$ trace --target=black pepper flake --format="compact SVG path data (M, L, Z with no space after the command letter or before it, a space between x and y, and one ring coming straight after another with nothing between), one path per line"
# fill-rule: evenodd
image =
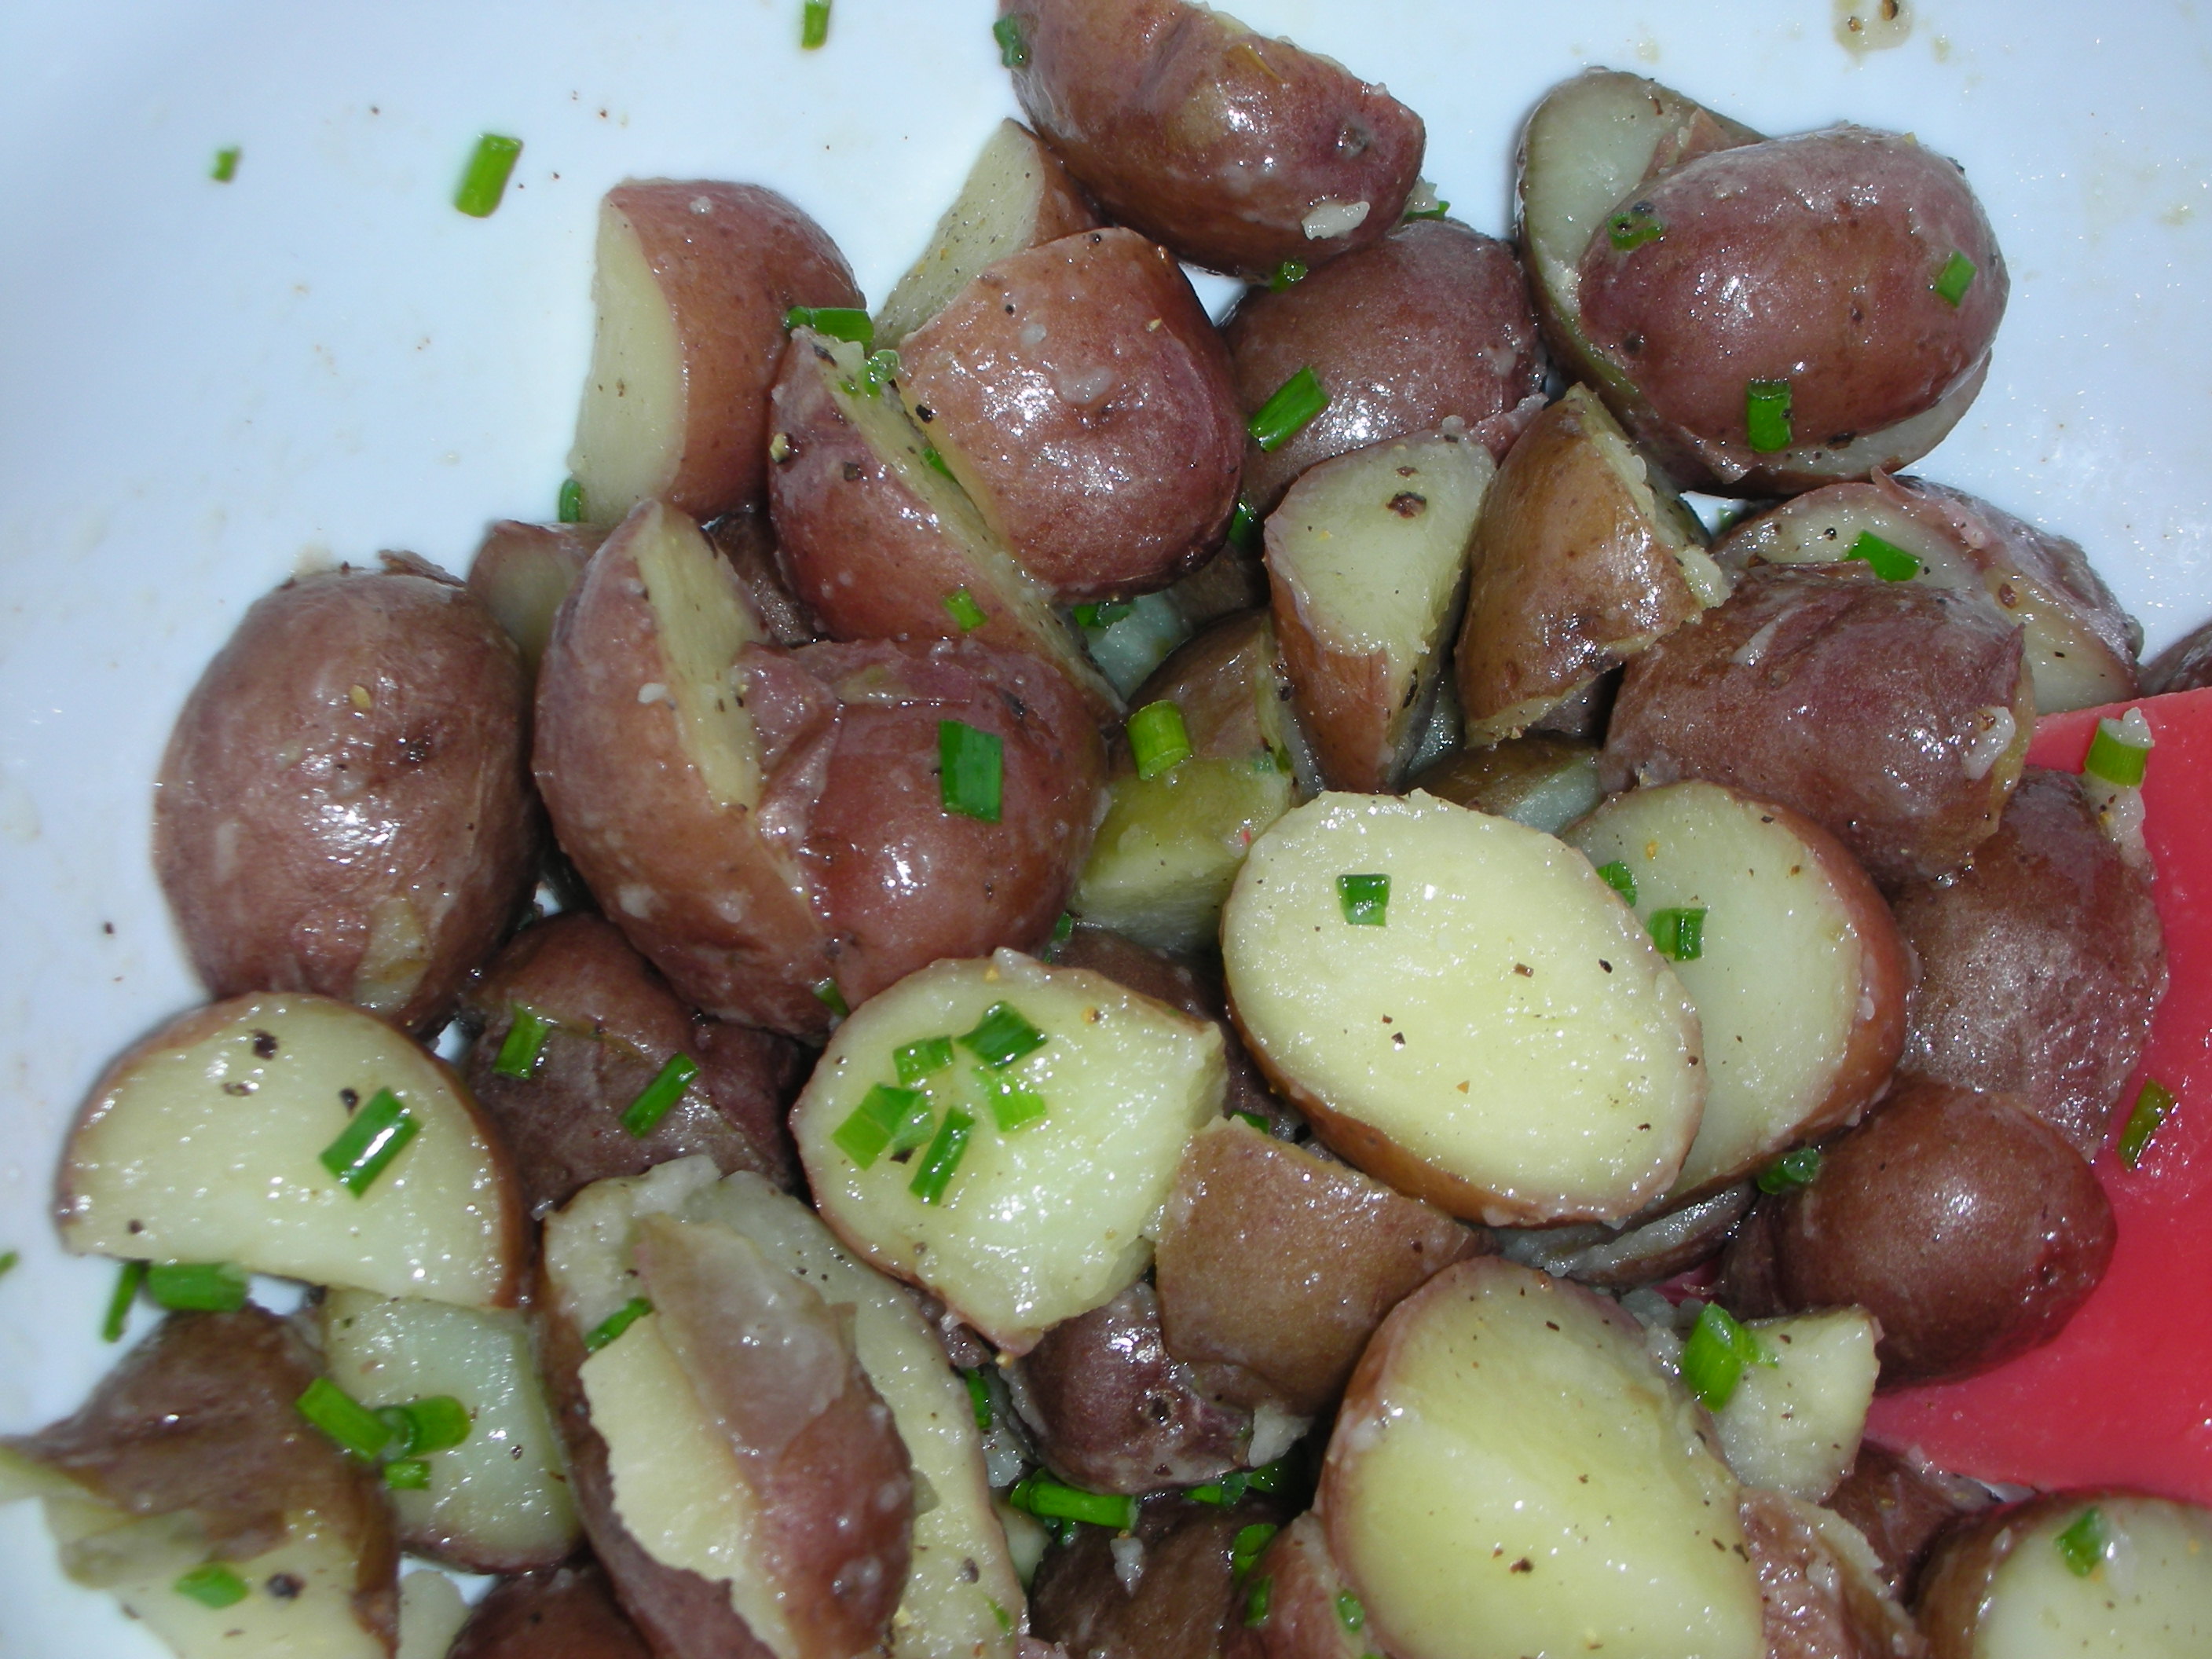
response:
M278 1053L279 1048L278 1041L270 1032L257 1030L253 1034L252 1041L254 1054L264 1060L272 1058Z

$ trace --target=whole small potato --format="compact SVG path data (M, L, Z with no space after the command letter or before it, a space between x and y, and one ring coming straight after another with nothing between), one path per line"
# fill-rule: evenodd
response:
M353 1002L407 1030L442 1024L465 976L489 955L529 897L540 837L524 750L528 688L519 653L489 611L467 588L417 559L389 554L377 573L347 568L291 581L257 601L195 685L172 734L155 792L155 866L197 970L216 1000L252 991L311 991Z

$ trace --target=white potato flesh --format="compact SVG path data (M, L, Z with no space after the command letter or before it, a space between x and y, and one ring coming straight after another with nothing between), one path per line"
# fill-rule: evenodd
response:
M1684 990L1642 928L1583 858L1550 836L1418 793L1401 799L1327 793L1288 814L1255 842L1224 913L1223 947L1232 1009L1262 1066L1312 1117L1332 1148L1371 1174L1465 1218L1504 1226L1627 1217L1668 1189L1697 1132L1705 1093L1697 1017ZM1389 878L1385 925L1350 924L1337 878L1369 873Z
M458 1399L471 1414L470 1434L461 1444L428 1455L431 1482L426 1489L396 1491L391 1495L403 1533L416 1548L433 1541L440 1556L486 1571L556 1565L574 1547L580 1527L562 1468L559 1441L534 1360L526 1316L511 1310L465 1309L410 1298L393 1298L338 1289L325 1297L320 1314L325 1362L331 1379L360 1401L374 1408L439 1395Z
M1855 1461L1877 1376L1875 1322L1863 1308L1849 1308L1751 1322L1748 1328L1771 1363L1747 1365L1732 1395L1714 1417L1723 1455L1743 1484L1779 1491L1810 1504L1825 1502Z
M618 532L633 553L655 621L665 675L661 693L676 708L683 747L718 805L750 807L757 801L761 785L760 746L732 665L743 647L766 638L759 621L744 599L733 571L690 519L653 501Z
M426 1568L406 1573L399 1582L398 1644L395 1659L445 1659L461 1628L466 1624L471 1610L453 1581L439 1571Z
M1987 1587L1972 1651L1976 1659L2069 1659L2091 1653L2101 1659L2199 1659L2212 1650L2212 1516L2197 1507L2146 1498L2101 1497L2096 1501L2105 1540L2103 1557L2088 1576L2074 1572L2055 1540L2080 1512L2064 1510L2016 1539Z
M1227 1074L1219 1030L1085 970L1052 968L1004 950L987 960L939 962L872 998L839 1028L793 1109L791 1126L820 1214L848 1245L878 1268L927 1289L1003 1350L1024 1353L1049 1327L1107 1302L1145 1272L1162 1208L1187 1140L1222 1111ZM999 1004L1016 1011L1048 1041L998 1071L984 1067L968 1048L956 1044L953 1061L915 1082L940 1133L958 1111L973 1121L965 1150L939 1202L926 1202L911 1189L929 1152L878 1157L863 1169L835 1138L876 1086L898 1084L896 1053L903 1045L968 1034ZM1000 1129L990 1095L1001 1085L1028 1092L1045 1103L1042 1115L1012 1130Z
M507 1158L457 1077L401 1033L353 1006L308 994L251 994L192 1013L135 1047L97 1085L66 1146L59 1198L62 1240L70 1250L165 1262L226 1262L293 1279L474 1306L513 1304L524 1253L520 1202ZM412 1137L362 1192L349 1191L319 1160L359 1109L388 1089L417 1126Z
M1703 1123L1673 1193L1688 1198L1742 1174L1864 1104L1883 1085L1903 1038L1904 975L1883 971L1899 951L1888 908L1840 846L1811 845L1777 811L1713 784L1692 781L1619 794L1564 834L1599 869L1620 864L1633 881L1635 917L1644 926L1664 909L1704 909L1699 955L1674 965L1702 1021L1709 1084Z
M600 521L617 520L638 503L661 493L675 478L682 457L686 392L683 352L673 307L665 294L635 227L620 208L603 199L599 220L592 289L596 321L593 349L568 469L581 485L588 511Z
M1765 1653L1759 1588L1737 1516L1736 1483L1701 1438L1697 1407L1651 1360L1636 1324L1594 1293L1492 1257L1449 1267L1393 1312L1361 1363L1330 1443L1319 1503L1336 1561L1365 1607L1370 1626L1394 1659L1504 1659L1601 1652L1655 1659L1759 1659Z

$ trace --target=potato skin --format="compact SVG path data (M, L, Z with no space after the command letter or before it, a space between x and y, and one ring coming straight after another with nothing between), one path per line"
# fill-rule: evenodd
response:
M1223 326L1241 407L1249 416L1302 368L1311 368L1330 398L1323 410L1272 453L1248 441L1242 488L1255 511L1265 515L1300 474L1322 461L1383 441L1437 429L1455 417L1499 459L1539 409L1546 362L1523 272L1513 248L1454 221L1419 220L1393 225L1381 240L1313 270L1303 280L1279 289L1262 285L1249 289Z
M1796 810L1834 834L1886 888L1957 868L1994 830L2019 775L2033 721L2033 687L2020 635L1984 598L1875 579L1871 571L1769 568L1749 572L1729 600L1660 641L1629 664L1613 708L1600 769L1608 788L1698 776Z
M617 1604L603 1569L587 1559L578 1564L502 1579L477 1604L446 1659L651 1659L651 1650Z
M1345 1589L1344 1579L1328 1550L1324 1526L1310 1510L1283 1528L1248 1577L1248 1584L1264 1578L1268 1583L1267 1616L1251 1634L1263 1659L1364 1659L1372 1648L1364 1635L1346 1631L1336 1599Z
M2206 623L2175 642L2142 669L2142 690L2147 695L2160 695L2212 686L2212 623Z
M1418 115L1340 65L1177 0L1000 0L1000 16L1017 22L1028 60L1013 70L1014 90L1029 120L1113 221L1133 227L1195 264L1254 279L1290 260L1312 266L1378 240L1400 219L1419 170L1426 135ZM1366 216L1343 235L1315 239L1304 230L1308 214L1322 203L1367 204Z
M1933 1542L1957 1517L1987 1506L1987 1496L1965 1480L1929 1479L1897 1454L1863 1440L1851 1469L1825 1505L1857 1528L1875 1551L1893 1593L1907 1595Z
M1746 1545L1758 1571L1769 1659L1923 1659L1926 1650L1911 1620L1879 1574L1877 1559L1868 1547L1821 1509L1774 1492L1747 1488L1738 1504Z
M501 625L516 645L527 675L533 679L560 605L609 532L608 526L583 524L544 525L503 520L490 525L470 565L466 584Z
M1085 1527L1073 1547L1048 1552L1030 1588L1030 1620L1035 1634L1086 1659L1213 1659L1224 1653L1243 1659L1253 1652L1243 1625L1243 1589L1233 1582L1231 1556L1235 1537L1244 1527L1284 1519L1282 1510L1265 1498L1249 1498L1226 1510L1168 1496L1144 1504L1133 1537L1142 1547L1143 1572L1131 1589L1118 1578L1109 1536L1102 1528Z
M256 602L195 686L172 733L155 793L155 867L197 970L216 1000L252 991L310 991L351 1001L407 1030L428 1030L444 1020L465 976L490 954L529 896L542 833L524 759L528 688L517 650L484 606L462 585L412 557L389 555L379 573L348 568L289 582Z

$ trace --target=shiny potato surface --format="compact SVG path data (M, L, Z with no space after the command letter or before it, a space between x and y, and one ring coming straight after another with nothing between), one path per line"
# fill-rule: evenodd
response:
M603 1570L593 1561L510 1577L495 1583L471 1613L446 1659L651 1659L651 1649L617 1605Z
M1232 1554L1237 1535L1249 1526L1277 1522L1282 1513L1269 1499L1250 1498L1224 1510L1170 1497L1146 1503L1131 1536L1116 1540L1098 1528L1083 1528L1074 1545L1048 1554L1030 1589L1034 1633L1087 1659L1205 1659L1252 1652L1244 1624L1247 1590L1234 1577Z

